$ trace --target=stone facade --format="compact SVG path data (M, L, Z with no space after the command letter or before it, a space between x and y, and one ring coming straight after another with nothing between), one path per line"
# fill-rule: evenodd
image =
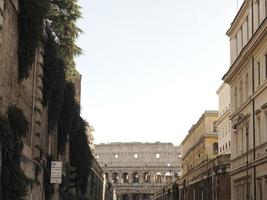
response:
M196 124L193 125L188 134L182 142L181 144L182 168L182 174L175 183L178 185L179 196L178 200L192 200L196 199L219 200L227 200L231 197L230 186L230 177L229 173L230 167L230 155L222 155L217 157L218 153L218 139L215 124L219 117L219 113L216 111L205 111ZM158 199L162 199L161 194Z
M26 80L18 81L18 19L19 11L18 0L0 0L0 83L0 115L4 115L10 105L15 105L23 110L24 115L29 123L30 130L29 131L23 140L24 144L21 161L21 167L27 177L35 181L34 181L29 189L28 199L45 199L44 188L44 173L43 166L47 166L47 155L53 156L54 160L58 159L57 144L57 134L48 134L48 109L42 105L43 97L43 51L41 46L37 51L34 62L31 67L29 76ZM58 199L58 190L56 189L53 199Z
M113 182L118 197L123 200L134 199L151 199L154 192L174 181L180 171L180 165L179 148L170 143L135 143L115 143L95 145L95 157L105 172L107 179Z
M180 177L176 183L179 188L178 196L177 200L229 200L231 196L230 175L229 173L230 169L230 154L223 154L200 164L196 167L186 174L184 174Z
M182 167L182 174L186 174L200 164L204 162L217 156L218 149L218 145L217 132L214 131L214 124L218 117L218 111L205 111L196 124L193 125L185 139L182 141L181 145Z
M218 142L219 146L218 147L218 151L219 155L222 154L230 154L231 152L231 132L232 126L231 122L229 118L230 114L230 88L228 84L225 83L224 82L218 90L217 93L219 97L219 118L216 123L216 130L218 133Z
M267 13L267 2L264 0L245 0L242 6L233 21L227 33L230 39L230 46L231 64L228 72L224 75L223 80L230 85L230 93L231 97L230 104L230 119L233 123L231 157L231 180L232 200L243 200L247 199L260 200L267 199L267 105Z

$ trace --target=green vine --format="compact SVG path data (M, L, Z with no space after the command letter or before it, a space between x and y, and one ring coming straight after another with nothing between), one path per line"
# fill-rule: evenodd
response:
M65 76L65 64L63 60L58 53L58 46L51 32L47 31L47 40L44 47L44 67L43 65L44 76L43 80L44 86L43 94L44 100L44 105L48 105L49 113L48 111L49 118L48 116L49 122L49 130L54 129L58 123L59 118L62 108L64 98Z
M74 58L83 51L74 43L81 31L76 24L77 20L81 17L80 8L78 5L78 0L20 0L19 33L19 80L26 79L29 75L31 66L34 61L36 51L44 40L44 88L43 92L44 98L43 105L48 105L48 118L49 130L53 129L57 127L58 131L58 149L60 153L64 152L67 140L67 135L70 135L70 161L72 165L77 167L79 178L77 189L84 195L87 187L87 181L89 176L92 156L87 140L86 131L86 122L80 117L80 107L75 100L75 89L73 83L67 81L72 76L77 75ZM44 177L45 182L46 198L49 199L49 193L53 191L48 182L49 170L45 170ZM21 150L21 143L17 143L18 149ZM43 40L44 33L48 36ZM18 200L14 198L6 198L9 199Z
M22 170L20 166L20 161L22 153L23 144L22 137L26 135L29 130L29 125L24 115L22 110L17 108L14 106L10 106L8 110L6 118L2 117L0 119L0 130L1 136L0 136L2 147L2 173L1 179L2 183L2 188L1 195L2 199L25 200L27 195L27 188L30 182L30 181L25 175Z
M58 44L57 53L64 61L66 65L66 74L73 74L75 71L75 64L74 60L75 56L80 54L83 51L76 45L75 40L82 31L77 27L76 23L79 18L81 18L80 7L77 2L77 0L38 0L20 0L19 29L19 71L19 80L27 79L29 75L31 67L34 61L36 52L42 43L44 34L44 27L45 25L54 36Z
M34 61L36 52L40 46L42 41L44 28L44 21L48 13L49 7L49 0L39 0L41 1L33 0L20 0L19 28L19 44L18 48L19 56L19 66L18 71L20 81L24 79L28 78L30 71L32 65Z

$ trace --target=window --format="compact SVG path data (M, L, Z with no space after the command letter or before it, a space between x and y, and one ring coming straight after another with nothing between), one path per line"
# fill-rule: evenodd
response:
M231 144L231 143L229 140L228 144L229 142L229 148Z
M116 159L118 159L118 154L116 152L114 155L115 160Z
M243 84L241 80L240 82L239 90L240 98L240 104L244 103L243 102Z
M156 155L157 160L159 157L160 159L160 154L158 152Z
M245 99L248 99L248 74L246 74L245 79Z
M225 146L226 146L226 150L227 148L227 142Z
M258 132L257 130L258 134L259 144L261 144L261 119L260 112L257 116L257 126Z
M261 75L260 68L260 62L257 63L258 71L258 87L260 84L260 73Z
M235 87L234 90L234 108L237 109L237 87Z
M134 158L137 159L138 158L138 154L136 154L138 153L134 154Z
M217 154L218 152L218 143L216 142L214 143L213 144L213 154Z
M118 173L116 172L112 174L112 182L115 183L119 183Z
M257 187L257 195L258 199L257 197L258 200L263 200L263 191L262 184L261 180L258 180Z

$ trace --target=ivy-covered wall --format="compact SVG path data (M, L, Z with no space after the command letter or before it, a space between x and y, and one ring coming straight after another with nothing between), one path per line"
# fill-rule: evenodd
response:
M71 80L78 74L75 68L74 57L81 53L81 49L76 45L75 41L81 31L76 25L76 21L81 17L80 8L76 0L61 1L57 0L44 0L40 1L32 0L4 0L5 4L4 9L4 22L1 28L3 41L0 45L0 126L1 143L6 145L3 150L5 160L7 164L3 169L6 176L1 177L10 182L11 187L6 187L2 192L3 199L21 200L40 189L40 182L45 184L46 199L52 199L53 188L49 181L49 160L58 160L58 153L65 154L66 136L70 135L70 164L77 167L79 177L76 190L85 195L92 154L88 146L85 127L86 122L80 117L80 107L75 95L79 88L75 89ZM16 116L23 116L25 120L13 123L17 118L10 122L10 109L16 110ZM27 123L27 128L15 127L23 122ZM11 175L10 169L17 171L17 176ZM9 104L17 106L8 109ZM15 166L7 168L10 164ZM36 194L38 198L42 194ZM52 137L52 142L48 139Z

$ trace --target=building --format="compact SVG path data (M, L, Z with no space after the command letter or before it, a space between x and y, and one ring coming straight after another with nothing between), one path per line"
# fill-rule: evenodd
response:
M172 183L176 178L180 171L180 167L179 148L170 143L144 143L134 142L132 143L115 143L95 145L95 157L104 171L108 180L112 182L116 191L117 197L121 200L145 200L152 199L154 193L168 184Z
M267 46L267 2L263 0L245 0L230 26L227 35L230 40L230 67L222 79L230 85L230 119L233 123L231 156L231 178L232 200L237 200L251 199L255 200L267 198L267 130Z
M217 92L217 94L219 97L219 118L216 123L216 130L218 133L218 153L219 155L224 154L230 154L231 152L231 133L232 127L231 122L229 118L230 114L230 88L228 84L224 83L220 86L220 87Z
M182 160L182 174L176 182L179 188L178 200L192 200L196 199L219 200L227 200L231 197L230 186L230 178L229 174L230 166L230 156L229 154L217 156L218 152L218 140L217 133L215 129L215 124L219 117L218 111L205 111L196 124L192 126L188 134L182 142L181 144Z
M95 158L93 159L92 160L92 164L87 186L88 187L86 197L87 198L90 200L116 200L116 194L112 184L107 180L106 179L105 174L103 170L98 163Z
M94 139L94 135L95 131L94 127L88 124L87 128L86 126L87 132L86 130L87 134L88 143L93 154L95 148Z
M186 174L200 164L208 160L216 157L218 152L218 136L216 132L214 132L214 124L218 117L218 111L205 111L196 124L193 125L189 131L188 135L184 139L181 144L182 167L182 174Z

